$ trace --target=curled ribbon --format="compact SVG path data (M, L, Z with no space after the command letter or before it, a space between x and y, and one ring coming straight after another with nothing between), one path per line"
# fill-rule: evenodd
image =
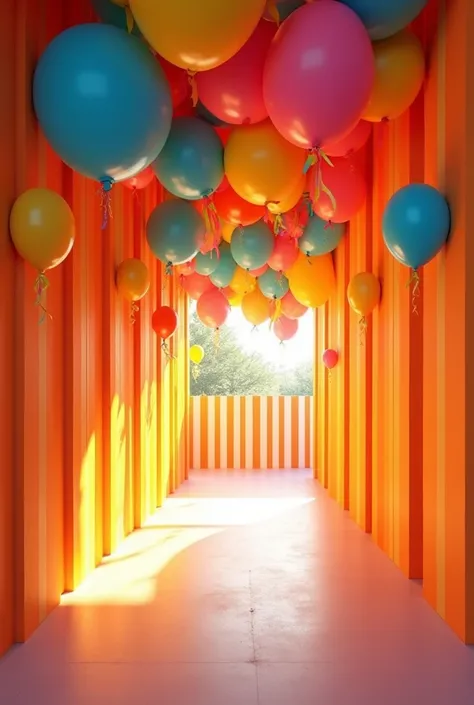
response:
M110 219L113 217L112 208L111 190L113 185L113 181L109 179L106 179L101 182L101 187L99 193L101 201L102 219L102 224L101 229L105 230L108 224Z
M41 311L38 323L41 324L45 321L46 317L50 318L52 321L52 316L47 310L44 305L43 301L43 297L46 290L49 286L49 281L44 273L45 272L40 272L36 278L34 286L34 290L36 295L35 304Z
M166 340L163 340L161 346L163 352L168 360L172 360L176 358L171 354L168 344Z
M366 318L364 315L359 321L359 327L360 345L363 346L365 341L365 337L367 332L368 327L368 323Z
M413 286L411 296L412 314L419 315L417 304L417 300L420 296L421 293L420 288L420 277L418 271L415 269L413 269L409 280L407 283L407 287L409 288Z
M220 258L219 246L222 233L221 223L211 194L206 194L203 196L204 202L204 207L203 214L207 232L209 232L213 237L213 246L212 250L216 252L218 258Z
M310 150L303 168L303 173L308 174L309 184L309 198L311 199L313 211L316 203L320 198L323 192L328 198L334 212L336 209L336 200L333 194L323 181L321 165L322 161L332 167L335 166L327 155L318 147Z
M132 325L135 324L136 320L136 314L139 312L139 308L138 304L134 301L131 302L130 318L130 322Z

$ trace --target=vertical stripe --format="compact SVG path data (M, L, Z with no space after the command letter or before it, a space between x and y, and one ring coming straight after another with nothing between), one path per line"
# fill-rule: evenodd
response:
M273 468L273 434L274 436L273 427L274 422L273 409L273 397L266 397L267 415L267 461L266 468Z
M208 456L207 467L209 469L215 469L215 397L207 397L208 409L207 439Z
M245 450L245 469L253 470L253 449L255 437L253 422L253 399L250 395L244 398L245 404L245 437L246 441Z
M298 466L300 469L306 467L306 456L305 452L306 444L306 437L307 433L305 411L305 397L298 397Z
M253 413L253 459L252 463L253 469L259 469L262 467L260 458L261 446L261 411L262 401L261 397L252 397Z
M243 469L245 468L246 458L246 447L247 443L246 434L246 408L245 404L246 400L245 397L240 397L239 401L240 405L240 463L239 467Z
M228 453L227 430L227 407L228 397L221 397L220 404L220 416L219 420L220 432L220 468L225 469L229 468Z
M311 458L313 458L314 448L314 435L315 435L313 431L314 427L314 404L309 404L309 398L306 398L306 416L305 414L307 432L306 439L306 456L305 467L311 467Z
M201 462L200 466L203 470L208 468L208 398L208 397L202 395L201 400Z
M267 437L268 433L267 424L267 399L264 397L260 399L260 457L259 468L264 469L268 468L268 456L267 452L268 446L268 441Z
M292 398L288 396L283 398L283 431L282 435L283 439L283 467L286 469L291 469L292 465L293 428L292 409Z
M279 426L278 433L279 449L278 468L285 468L285 438L286 434L285 423L285 397L278 397L279 417Z
M299 398L297 397L290 398L291 418L291 432L292 436L291 447L291 466L294 470L299 467L299 424L300 426L299 417Z
M222 467L220 455L220 450L221 442L220 438L221 434L221 405L222 397L215 397L215 409L214 420L215 418L214 429L215 434L214 441L214 446L215 456L214 461L215 467L219 469Z
M234 451L233 458L234 456L233 467L236 469L240 469L241 465L241 447L240 443L241 431L241 422L240 405L241 399L238 397L234 397L234 434L233 438L234 444Z
M201 401L201 397L194 397L193 400L193 448L193 469L201 469Z
M235 427L234 424L234 398L230 396L227 400L227 431L226 435L227 441L227 468L231 469L235 469L234 444Z
M278 397L271 398L272 408L272 425L271 432L272 454L272 469L279 469L279 452L280 446L279 442L280 426L279 399Z

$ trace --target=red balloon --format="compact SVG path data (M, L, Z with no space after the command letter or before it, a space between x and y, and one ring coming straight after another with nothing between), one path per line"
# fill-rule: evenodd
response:
M194 259L190 261L176 266L175 265L174 269L180 277L186 277L192 274L195 270L195 261Z
M164 72L169 84L173 108L177 108L181 106L186 99L191 93L191 89L187 73L186 71L168 62L168 61L161 56L157 58Z
M291 319L296 319L302 316L307 312L308 308L297 301L291 291L288 291L281 300L281 308L282 312L286 318Z
M184 277L181 283L182 287L191 298L197 300L205 293L214 290L216 288L209 278L196 272L193 272L189 275Z
M245 200L238 195L230 185L226 190L215 193L213 199L215 207L220 218L226 222L238 226L245 226L254 224L265 215L265 207L253 204Z
M227 127L220 126L216 126L214 129L220 138L223 145L225 147L232 131L232 129Z
M268 264L264 264L263 266L259 268L254 270L250 270L250 274L255 278L257 278L261 276L266 272L268 268Z
M230 59L216 68L197 74L196 80L199 98L208 110L224 122L233 124L254 123L263 121L268 115L263 98L263 70L268 50L277 29L276 25L261 21L257 26L252 35L239 51Z
M284 272L290 269L296 261L298 257L299 251L294 239L288 235L278 235L275 239L275 244L273 252L268 261L268 266L272 269L278 272Z
M155 177L154 171L151 166L149 166L134 176L122 182L124 186L132 190L141 190L147 188L152 182Z
M331 157L348 157L363 148L371 136L372 130L372 124L361 119L354 128L339 141L323 145L322 150L327 155Z
M339 357L337 352L333 349L326 349L322 355L322 360L327 369L331 370L336 366Z
M288 341L296 335L298 328L298 320L294 319L290 319L283 315L275 321L273 328L274 332L276 336L281 342Z
M178 317L174 309L168 306L161 306L152 314L152 325L154 332L164 340L168 339L176 331L178 324Z
M224 174L224 177L221 183L217 189L216 189L215 193L218 193L227 190L230 186L227 178Z
M345 223L355 216L362 208L366 200L366 182L360 171L346 159L342 158L332 158L333 167L323 161L317 168L321 168L321 176L324 184L334 197L335 206L326 193L322 193L313 205L315 213L324 220L336 223Z
M203 324L209 328L218 329L224 324L229 314L231 308L227 298L220 290L214 289L201 295L197 302L196 312L198 317Z

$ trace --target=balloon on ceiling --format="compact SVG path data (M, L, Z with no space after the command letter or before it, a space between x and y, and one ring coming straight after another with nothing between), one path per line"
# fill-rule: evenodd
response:
M236 269L237 264L232 255L230 245L226 242L222 242L219 247L218 265L214 271L210 276L212 283L219 288L224 288L230 285Z
M103 23L113 25L119 29L128 31L140 38L141 34L131 12L125 5L127 4L117 3L112 0L91 0L92 6L98 17Z
M146 229L146 236L149 247L153 253L168 269L174 265L181 264L195 257L205 236L205 226L202 218L193 206L189 202L178 199L161 202L152 212L147 222Z
M372 40L378 40L387 38L397 33L415 20L427 4L428 0L339 0L356 12L364 24Z
M256 269L266 264L273 250L274 244L274 235L268 227L262 220L252 225L236 229L233 234L230 245L232 256L237 264L244 269L249 270Z

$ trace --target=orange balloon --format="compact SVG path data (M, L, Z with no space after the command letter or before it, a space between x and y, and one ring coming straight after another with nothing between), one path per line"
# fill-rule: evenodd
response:
M425 60L422 46L419 40L412 32L405 30L386 39L373 42L376 73L370 101L361 117L366 121L377 122L388 119L395 119L408 110L418 95L422 87L425 73Z
M233 307L240 307L242 302L242 300L245 294L234 292L229 286L228 291L225 292L230 305Z
M242 298L241 305L242 312L246 320L254 326L258 326L270 318L272 301L263 295L259 288L255 288L254 291L248 293Z
M306 158L306 153L283 138L270 121L267 120L254 125L237 126L230 136L226 146L224 158L226 175L231 186L240 196L251 203L263 206L273 202L282 203L293 193L300 183Z
M234 232L236 226L234 224L228 223L221 221L221 229L222 239L228 243L230 244L233 232Z
M360 316L365 317L370 314L379 303L381 295L381 289L379 279L373 273L367 272L363 272L354 276L349 283L347 290L347 296L349 304L354 312Z
M149 290L150 284L150 276L147 266L140 260L135 258L131 258L123 261L117 269L116 278L117 289L122 296L129 301L137 301L143 298Z
M256 279L250 273L239 266L237 266L235 270L234 274L229 286L236 294L240 294L244 295L252 291L256 288Z
M268 210L275 215L286 213L294 208L299 202L305 189L306 183L306 175L301 175L300 181L296 183L294 187L280 203L268 203Z
M310 257L300 252L297 261L287 273L290 289L295 299L301 304L310 308L317 308L327 302L335 289L336 283L334 268L331 254Z

